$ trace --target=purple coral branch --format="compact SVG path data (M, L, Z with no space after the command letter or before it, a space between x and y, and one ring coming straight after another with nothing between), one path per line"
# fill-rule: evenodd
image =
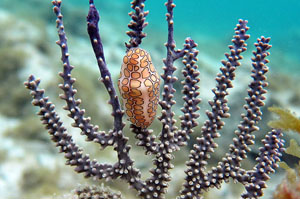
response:
M99 179L106 178L114 174L112 165L106 164L99 164L95 161L91 161L88 155L84 155L82 151L73 141L71 136L67 133L65 128L59 117L55 111L55 107L52 103L48 101L48 97L44 97L44 90L37 89L41 80L33 78L35 76L30 76L27 82L24 83L27 89L31 90L31 94L33 98L32 105L40 107L39 116L40 114L42 122L45 126L51 136L52 136L52 140L56 143L56 146L60 148L60 152L65 153L65 157L68 165L75 166L75 171L79 173L85 173L85 177L89 177L94 176Z
M257 199L263 195L263 189L267 187L265 182L270 179L269 174L274 173L276 168L278 168L277 162L279 162L283 152L285 151L284 147L284 140L282 139L282 135L281 130L273 130L268 133L263 141L264 146L260 148L260 155L256 160L258 163L253 170L248 171L246 176L250 179L250 183L247 183L245 187L246 188L246 192L242 194L242 198L249 199Z
M114 126L114 130L109 132L108 134L103 132L97 133L95 128L91 128L88 121L75 114L79 114L84 113L79 108L70 94L67 93L63 98L72 102L67 107L74 116L74 120L84 121L78 125L73 125L82 129L82 132L87 136L89 141L94 141L98 143L103 147L109 145L113 145L116 152L117 150L118 158L118 162L114 164L109 172L109 175L104 174L105 179L121 177L125 179L134 186L141 187L140 176L139 171L133 167L133 161L130 159L129 154L130 147L126 144L128 139L123 134L122 129L124 125L122 122L122 116L123 114L120 108L119 102L111 80L110 74L106 66L105 61L100 57L104 57L103 50L101 42L97 42L97 38L101 38L98 32L98 22L99 16L93 4L93 0L90 0L90 11L88 17L89 22L88 24L88 28L92 43L98 62L101 74L104 79L104 83L110 95L113 109L113 115L115 119ZM71 70L72 68L69 63L66 38L63 25L62 16L60 11L61 1L53 1L54 11L57 16L57 26L60 40L57 42L60 46L62 51L62 60L64 64L64 72L60 74L64 80L64 85L61 85L64 91L70 88L71 94L75 94L72 85L75 80L71 78ZM69 108L69 106L74 106L73 108ZM97 168L101 171L102 168Z
M249 96L246 100L247 104L245 107L247 114L242 116L244 120L239 127L240 132L236 132L237 136L245 138L243 143L239 140L234 140L234 146L231 146L230 151L233 157L235 157L237 152L241 153L241 158L246 158L245 153L248 149L247 145L255 143L253 142L254 136L250 136L252 132L258 129L255 125L261 118L262 113L259 108L264 105L263 100L266 98L262 95L268 92L263 88L267 86L265 74L268 70L267 63L269 62L266 58L269 54L268 50L272 47L269 44L270 38L260 37L255 44L257 50L252 53L256 57L252 58L253 66L252 75L253 81L249 86L248 94ZM273 173L278 166L277 163L280 159L284 150L283 146L285 141L281 139L282 135L281 130L273 130L267 134L264 140L262 140L264 147L260 147L260 156L255 160L259 163L252 169L242 176L248 180L245 183L246 193L242 194L242 198L246 198L255 199L263 195L262 189L266 187L265 181L269 180L268 174ZM237 166L240 167L239 160Z
M177 69L173 66L175 49L175 43L173 37L173 9L175 5L172 0L167 0L169 1L165 4L167 8L168 12L166 15L168 24L168 41L166 45L167 49L167 57L164 61L165 67L163 67L164 73L161 77L164 81L163 90L163 100L159 102L159 103L162 108L162 114L159 118L161 121L163 126L162 131L159 136L160 142L158 145L156 156L154 160L154 164L155 168L151 169L152 176L145 181L147 185L140 195L146 198L162 198L165 193L168 186L168 182L172 179L170 177L169 170L174 167L171 163L171 159L173 159L172 151L178 150L178 146L175 143L174 139L175 133L173 132L177 131L177 127L174 125L176 121L173 119L174 113L170 108L176 103L173 99L175 90L173 87L173 83L178 79L173 76L173 72Z
M95 7L94 2L93 0L89 0L89 6L90 4L89 11L87 18L88 27L87 28L88 34L90 35L90 39L92 44L93 49L97 58L97 59L101 58L104 66L105 65L106 65L102 42L99 32L98 23L100 19L99 13ZM100 68L98 69L103 70L103 66L99 67Z
M254 80L249 84L248 95L249 97L245 98L246 104L244 107L247 113L241 115L242 119L237 131L234 133L238 136L232 140L234 144L230 146L230 155L225 159L231 159L232 171L236 171L237 169L241 167L240 160L247 158L246 153L251 150L248 146L254 144L254 135L251 134L259 129L256 125L261 119L262 111L261 113L260 107L264 106L264 102L265 98L264 94L268 92L264 89L268 84L266 81L266 77L265 75L268 71L267 63L269 62L266 58L270 53L267 51L272 47L269 43L270 39L262 37L257 40L257 43L255 43L256 49L253 53L255 57L251 59L253 68L251 76ZM226 162L223 162L223 165L226 165Z
M201 194L203 190L212 186L207 180L205 172L205 167L207 163L207 159L210 157L208 153L213 152L217 145L213 140L215 138L220 137L220 134L216 131L221 130L225 123L220 118L227 118L230 116L228 112L229 108L227 105L227 99L224 98L228 95L227 89L233 87L231 82L235 76L234 70L241 64L237 61L243 58L240 54L246 50L246 46L245 41L250 37L245 32L249 29L246 25L247 21L243 20L239 20L239 24L237 24L234 38L232 40L233 45L229 45L230 53L231 54L225 53L227 60L226 61L222 61L223 67L221 67L221 73L218 74L216 80L218 85L213 90L214 95L214 100L209 102L210 106L212 107L212 111L207 111L208 120L204 124L202 128L202 137L197 137L197 143L193 146L193 150L191 150L190 159L188 163L187 162L188 169L185 171L187 175L186 180L185 178L184 188L181 192L181 198L188 198L187 195L197 196ZM198 179L197 185L196 183L194 179Z
M162 131L160 135L160 139L162 143L169 143L165 146L171 151L177 150L178 148L174 143L174 134L177 130L177 127L174 125L176 121L173 117L175 115L170 108L177 102L172 99L176 90L172 85L178 80L173 74L176 69L173 64L174 63L175 43L173 36L173 29L174 31L173 22L173 9L175 5L172 0L168 0L165 4L167 8L167 12L166 17L167 15L168 31L168 40L165 45L167 49L167 58L163 60L165 66L163 67L164 73L161 77L164 81L163 90L162 94L163 98L159 103L162 108L162 114L159 118L163 126Z
M178 133L176 125L175 127L176 120L173 118L174 114L171 109L176 102L176 101L172 99L176 90L173 86L177 79L173 74L175 71L174 63L176 60L185 56L183 63L185 64L192 65L194 67L193 71L198 67L194 66L196 61L196 57L198 53L195 48L197 45L191 38L187 38L183 49L175 50L174 30L173 11L175 5L172 0L168 0L165 4L167 8L167 12L168 34L168 40L165 45L167 49L167 58L163 60L165 66L163 67L164 73L161 77L164 81L163 90L162 94L163 98L159 103L162 108L162 114L159 118L163 125L162 131L160 137L162 143L166 142L168 146L168 150L172 151L179 150L179 146L185 145L190 133L192 132L192 129L185 131L186 125L189 125L188 122L182 124L182 128ZM198 111L197 105L200 101L195 98L199 95L196 90L192 100L195 106L193 111ZM193 120L193 128L197 125L194 119L198 117L196 112L192 114L190 110ZM199 82L197 78L197 72L193 72L194 78L196 78L191 81L197 81L191 84L195 84ZM186 88L192 90L197 88L197 86L193 86L192 88Z
M103 48L98 25L100 18L99 14L94 4L93 0L89 1L90 6L87 18L87 28L90 39L97 61L103 82L110 96L110 100L109 102L112 106L113 110L114 124L113 136L116 143L115 149L118 154L118 159L119 161L115 168L118 172L122 172L123 178L127 180L136 190L140 190L144 186L140 179L140 175L139 171L133 168L133 161L129 156L130 146L127 146L127 138L124 137L122 130L125 124L122 121L122 117L124 114L121 109L120 105L112 80L111 75L107 67L104 56Z
M245 99L246 103L245 107L247 114L242 114L243 120L239 126L239 130L235 132L239 139L234 138L234 144L230 146L230 153L220 162L219 162L217 167L213 167L211 171L205 174L203 169L207 161L203 161L202 166L196 158L201 157L201 153L196 156L194 155L188 164L189 168L186 173L188 174L184 188L181 192L181 198L193 198L189 196L200 196L200 194L212 187L220 187L222 181L228 182L230 177L239 182L245 185L247 192L241 197L248 198L259 198L262 194L262 188L265 188L265 181L269 179L268 174L275 171L273 169L277 167L276 163L279 159L283 150L283 142L280 138L282 134L278 131L273 131L268 134L263 142L266 145L261 149L260 158L256 159L259 163L252 171L246 171L241 168L240 162L247 157L245 153L251 149L247 146L254 144L254 135L251 134L259 128L256 125L261 118L260 107L264 105L263 100L265 99L264 95L267 91L263 88L267 86L265 74L268 70L268 68L265 64L269 62L266 58L269 54L268 50L272 47L269 44L270 39L268 38L261 37L255 45L256 47L256 52L253 52L254 56L252 65L253 65L252 75L253 81L250 83L248 93L249 97ZM273 148L269 148L270 144L266 142L272 137L274 143ZM192 179L198 179L197 183ZM193 150L192 154L197 154Z
M217 167L213 167L211 171L207 173L207 177L208 181L203 184L209 184L209 187L215 186L220 187L223 180L227 182L230 177L238 181L243 184L245 184L250 180L247 178L245 178L245 172L241 167L241 161L247 157L246 153L250 150L249 145L254 144L254 135L252 135L253 132L258 130L257 124L261 119L261 114L260 107L264 106L263 100L265 99L264 94L267 92L264 88L267 86L265 73L268 71L268 67L265 64L269 62L266 58L269 54L268 50L272 47L269 44L270 38L261 37L255 45L257 50L252 53L256 56L251 60L253 61L252 65L253 65L252 75L253 81L249 85L248 96L250 97L245 98L246 104L244 107L246 110L246 114L241 114L242 120L235 133L238 137L233 139L233 145L230 145L230 153L225 156L221 162L219 162ZM203 189L209 188L204 186L203 186Z
M177 131L177 127L174 125L176 121L173 119L174 113L171 109L172 105L176 103L172 98L174 97L175 90L173 86L174 82L178 80L173 74L176 69L173 64L175 60L184 56L184 55L189 56L188 53L192 53L194 57L189 63L195 64L195 58L197 53L194 49L196 45L193 40L189 38L186 40L186 44L184 50L175 50L175 43L173 35L174 28L173 27L173 9L175 5L172 0L168 0L166 4L167 10L168 36L168 40L166 44L167 50L167 57L164 61L165 67L163 67L164 73L161 78L164 80L163 93L163 99L159 103L162 108L162 114L159 118L163 125L162 131L159 136L160 142L159 144L153 144L154 142L145 132L142 136L142 133L138 134L146 141L139 142L145 146L145 145L149 144L151 147L146 147L146 152L148 151L153 153L154 148L156 156L154 162L155 168L151 169L152 176L146 180L147 187L142 194L145 198L152 198L153 196L156 198L163 198L163 196L166 192L166 189L171 178L170 177L169 170L173 168L173 166L170 162L173 158L172 152L179 149L177 141L178 137ZM185 140L187 138L181 138Z
M198 52L196 49L197 45L194 41L189 38L187 38L185 42L184 49L184 56L182 61L185 66L182 71L184 78L182 82L183 86L182 92L184 96L183 97L184 102L185 100L184 106L181 110L184 114L180 117L181 121L181 128L178 132L177 137L179 147L180 146L186 145L189 139L189 135L193 132L193 128L197 126L198 124L196 120L200 115L196 112L200 109L198 105L201 101L198 97L200 93L198 92L199 86L197 85L200 81L199 77L200 73L198 70L198 66L196 65Z
M87 18L87 28L91 43L97 60L98 65L101 75L101 79L105 86L108 92L110 97L110 101L109 102L112 106L113 112L112 110L112 115L114 118L114 131L118 131L122 130L125 124L122 122L122 118L124 114L121 109L121 108L113 83L111 76L111 75L108 69L105 61L102 43L99 31L98 23L100 18L97 10L95 7L93 0L90 0L89 3L90 3L90 7Z
M146 37L146 33L143 32L143 30L148 24L146 21L145 23L146 17L149 13L149 11L144 11L144 4L145 0L134 0L131 2L132 6L131 6L134 11L130 12L129 15L132 19L128 25L128 27L132 30L125 33L130 37L130 39L129 43L125 43L125 44L128 50L129 49L134 47L138 47L141 43L143 38Z
M248 29L246 20L239 20L239 24L237 24L234 38L232 40L233 45L229 45L230 53L231 54L225 53L227 60L222 60L223 67L220 68L221 72L216 77L217 84L216 88L212 90L215 95L213 101L208 101L213 111L207 111L208 120L207 120L202 128L203 139L198 139L199 145L209 146L204 148L208 149L210 148L212 149L218 147L211 138L215 138L221 136L216 132L223 127L225 123L220 118L227 118L231 115L228 113L229 109L227 103L227 99L224 98L229 94L227 90L228 88L232 88L232 80L234 80L236 68L241 65L238 61L243 58L240 54L245 51L247 46L245 42L250 36L246 32ZM206 159L206 155L205 155L208 150L204 150L204 159Z
M94 4L93 0L89 0L90 7L89 12L87 18L87 28L90 39L97 61L103 82L110 96L110 103L113 109L114 124L113 137L115 142L114 149L118 154L118 163L114 165L115 172L119 173L121 177L137 190L140 190L144 186L142 181L140 179L140 172L135 168L133 166L134 161L129 157L129 151L131 147L127 145L128 138L124 137L122 130L125 124L122 121L122 117L124 114L121 109L120 105L112 80L111 75L108 69L105 61L104 56L103 48L99 31L98 23L100 18L97 10Z
M79 108L81 101L80 99L76 100L74 96L76 94L77 90L72 87L76 79L71 77L71 72L74 67L70 65L68 49L67 40L66 35L64 30L63 19L60 8L61 4L61 1L52 1L53 6L54 5L53 9L58 19L56 20L59 38L59 39L56 43L60 46L62 55L61 59L63 63L63 72L58 73L63 79L63 84L58 85L65 93L60 95L60 98L66 100L67 105L63 108L71 113L68 116L74 119L75 123L72 124L73 127L77 127L81 129L82 133L86 135L88 141L93 141L97 143L101 144L102 148L113 144L112 135L110 134L105 134L105 132L98 132L98 127L90 124L90 118L85 118L84 116L85 110Z
M147 129L143 129L139 127L134 126L136 125L131 125L132 132L135 134L135 138L139 140L137 143L137 146L141 146L144 147L146 156L147 155L156 154L158 151L158 143L155 141L156 137L156 136L152 134L153 132L153 130Z

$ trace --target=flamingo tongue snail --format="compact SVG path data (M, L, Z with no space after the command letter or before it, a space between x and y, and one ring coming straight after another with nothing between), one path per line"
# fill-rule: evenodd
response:
M150 54L146 51L140 48L130 48L126 54L123 59L123 63L121 67L120 77L118 81L118 86L122 97L125 110L126 113L129 118L129 121L137 127L146 128L152 123L155 117L159 99L159 91L160 79L158 74L151 60Z

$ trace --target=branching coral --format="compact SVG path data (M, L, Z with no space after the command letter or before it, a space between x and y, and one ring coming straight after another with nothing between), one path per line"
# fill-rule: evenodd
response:
M175 5L172 0L168 0L166 4L167 10L168 40L165 45L167 49L167 57L163 60L164 64L162 77L162 99L158 102L162 110L158 118L162 124L162 129L157 138L152 133L151 129L131 125L132 131L138 140L137 145L144 148L147 155L151 154L155 156L153 162L154 168L150 170L151 175L147 180L142 180L139 169L134 166L134 162L129 155L130 147L127 143L128 138L124 136L123 128L125 124L122 120L124 113L122 109L106 63L98 25L99 15L93 1L89 1L90 7L87 19L87 28L91 43L96 57L102 80L109 94L114 123L113 128L109 132L99 131L97 126L90 123L90 118L84 116L85 111L79 107L81 101L75 98L76 90L73 86L75 79L70 75L73 68L70 64L67 41L64 29L60 0L53 0L54 10L57 17L57 24L59 39L56 43L61 47L63 70L60 74L64 82L58 86L64 91L60 96L66 103L65 109L69 112L68 116L74 120L73 127L78 127L88 140L100 144L101 148L112 146L117 153L118 161L114 164L102 164L89 158L74 142L55 111L55 107L44 95L44 91L38 88L40 80L31 75L25 85L31 92L33 99L33 105L40 107L39 114L53 140L64 154L68 164L75 167L75 172L84 173L86 177L110 180L121 178L137 191L140 198L164 198L171 179L169 171L174 167L171 162L174 157L173 153L187 144L194 127L198 126L197 120L200 100L199 95L199 73L197 63L197 45L191 38L187 38L182 49L176 49L173 33L174 28L173 11ZM217 145L213 139L221 136L218 132L226 123L221 119L230 117L227 101L228 89L233 87L232 82L235 76L235 71L240 65L241 55L246 49L246 40L250 37L247 33L247 21L241 19L235 29L235 34L229 47L230 52L225 54L226 58L216 78L216 88L213 89L214 97L210 102L211 110L206 112L208 119L204 124L201 132L197 132L197 141L190 153L187 165L185 182L178 198L184 199L201 198L203 193L213 187L220 187L223 181L227 182L231 178L245 186L246 191L242 194L242 198L257 198L263 195L262 189L266 187L265 181L269 179L268 174L273 173L284 149L280 130L271 130L262 141L263 146L257 159L257 164L250 170L244 170L241 166L241 161L247 157L246 152L250 151L249 145L254 144L254 131L258 130L257 124L262 114L260 109L263 105L266 84L265 74L268 70L266 58L269 54L269 38L262 37L257 40L256 47L252 61L252 81L249 85L248 95L245 107L246 113L241 115L242 119L235 133L237 137L233 139L233 143L225 157L210 171L206 171L207 161ZM129 14L132 19L128 27L132 30L126 33L130 38L129 43L125 43L127 50L141 46L142 40L146 35L142 29L147 25L145 18L149 12L144 11L144 0L135 0L131 3L134 11ZM176 91L173 86L176 81L174 62L181 58L184 68L182 72L184 77L182 94L184 102L182 112L180 128L176 127L172 106L177 102L173 99Z
M101 187L92 186L92 187L89 186L77 188L75 191L74 196L75 194L75 198L82 199L117 199L121 199L121 194L119 193L114 193L110 190L106 188L102 185Z

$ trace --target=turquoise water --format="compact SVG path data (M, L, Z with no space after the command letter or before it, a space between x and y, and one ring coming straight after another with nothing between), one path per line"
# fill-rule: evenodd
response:
M277 70L284 72L300 73L300 58L299 54L300 50L300 2L296 0L283 1L281 0L268 0L264 1L256 0L247 1L235 0L214 0L210 1L196 0L178 0L173 2L177 5L174 11L175 34L181 35L181 41L177 40L177 44L181 44L184 37L190 36L193 38L203 37L208 38L214 42L225 43L227 46L233 34L233 28L239 19L248 19L250 30L251 38L248 42L251 48L252 43L256 41L256 38L262 36L271 37L271 43L273 46L270 57L271 65ZM145 29L146 33L151 28L166 32L166 28L165 15L166 9L162 1L146 1L146 5L145 9L151 11L147 19L149 26ZM123 0L117 0L114 4L122 4L123 9L129 3ZM115 15L125 16L124 13L112 9ZM209 46L201 46L201 41L195 41L199 43L199 48L209 48ZM224 50L227 50L225 46Z
M252 45L256 38L262 36L271 37L271 43L273 47L270 58L271 62L270 65L274 65L278 70L288 72L295 72L300 73L300 58L299 54L300 50L300 2L296 0L287 1L277 0L268 0L264 1L256 0L247 1L235 0L214 0L210 1L196 0L175 1L177 6L174 11L175 19L175 28L183 34L187 36L196 37L198 35L222 42L227 39L227 45L233 32L232 30L238 19L248 19L250 30L251 38L248 44ZM149 1L147 7L153 13L149 15L149 20L152 19L157 27L164 29L162 19L165 12L164 6L158 5L157 1ZM199 48L203 48L199 42Z
M249 23L251 38L248 42L250 50L257 37L264 36L271 37L271 43L273 46L270 58L272 67L280 72L285 72L300 73L300 24L299 20L300 16L300 2L296 0L282 1L284 0L267 0L263 1L257 0L246 1L236 0L223 0L219 1L215 0L208 1L198 0L178 0L173 2L177 5L174 11L175 32L175 37L179 49L185 38L189 36L195 39L199 46L200 51L218 52L215 58L223 58L223 52L227 51L227 46L230 42L233 32L233 28L239 19L247 19ZM120 27L120 32L113 37L122 37L126 41L125 31L128 30L127 25L130 19L127 14L130 10L129 1L122 0L106 1L94 1L99 9L103 21L111 21L116 27ZM167 31L165 16L166 9L164 5L165 1L153 0L148 0L145 4L145 9L151 11L146 20L150 23L145 30L149 38L144 39L146 44L156 37L157 33L162 41L166 41ZM53 23L54 18L50 11L51 5L50 1L26 0L28 1L12 1L3 0L2 4L4 8L12 9L18 14L32 18L38 21L40 13L47 16L49 23ZM77 1L65 0L63 3L63 9L70 11L74 10L79 13L75 20L78 20L78 29L85 30L85 25L80 26L79 24L84 24L85 20L84 16L88 8L88 1ZM212 44L210 45L202 41L208 41ZM67 17L69 12L63 12Z

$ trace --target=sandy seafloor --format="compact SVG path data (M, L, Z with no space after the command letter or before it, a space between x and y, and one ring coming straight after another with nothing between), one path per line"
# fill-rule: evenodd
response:
M72 191L79 186L90 184L100 186L102 182L86 179L80 174L76 174L71 167L64 165L65 160L55 147L35 114L38 110L31 106L29 92L23 87L23 83L31 73L42 79L41 87L46 88L46 93L56 105L57 111L77 143L88 153L99 161L113 163L117 156L111 148L101 152L98 145L85 142L78 130L70 127L72 121L66 117L67 112L62 109L64 103L57 97L61 91L57 86L60 80L57 74L61 70L60 51L55 42L57 38L55 21L51 1L31 0L1 0L0 5L0 171L0 199L72 198ZM243 56L242 65L237 71L234 88L229 91L229 102L231 118L224 120L227 124L221 132L222 137L217 140L219 147L209 162L209 166L214 164L223 157L228 148L240 119L240 115L243 111L244 98L247 94L247 86L251 80L251 61L253 44L260 35L271 37L271 51L268 78L269 84L266 102L266 107L275 105L290 110L300 117L300 33L299 12L300 4L297 0L285 1L279 0L269 1L215 1L177 0L174 12L174 33L177 47L181 48L186 37L192 37L198 45L198 63L201 74L200 90L201 96L199 125L194 132L199 134L201 126L206 119L205 111L209 108L207 102L212 96L211 90L215 85L214 79L221 65L220 60L224 59L224 52L228 52L228 46L234 33L233 29L239 18L248 19L251 37L248 41L248 50ZM99 73L86 30L85 20L88 8L88 1L78 1L64 0L62 10L64 17L66 33L68 37L71 64L75 66L73 73L77 80L75 86L78 90L77 96L83 100L81 107L87 109L87 115L92 116L92 122L98 124L101 130L108 130L112 128L111 109L107 103L108 97L103 85L98 81ZM113 78L116 84L122 60L126 49L123 43L128 42L127 27L130 18L127 14L130 10L129 1L122 0L112 1L95 1L101 15L100 28L106 59ZM163 1L147 0L145 9L151 11L147 19L149 24L145 29L147 35L141 46L149 52L158 71L162 73L162 60L166 55L165 43L167 39L167 27L165 17L165 7ZM176 153L176 158L173 162L175 166L171 173L173 180L166 198L175 198L184 179L184 170L190 145ZM253 167L260 141L269 129L267 122L275 118L266 108L262 108L263 118L259 125L260 131L255 133L257 143L243 165L248 169ZM205 198L238 198L244 187L231 183L224 184L220 190L212 189ZM145 156L141 149L133 145L130 155L136 160L135 164L142 172L142 177L147 178L152 156ZM286 173L283 169L278 169L268 182L268 187L265 191L264 199L271 198L277 185L281 183ZM125 198L135 198L136 192L129 189L123 181L105 183L115 191L121 191ZM182 104L180 83L175 83L176 90L174 112L179 116ZM300 144L300 136L293 132L285 132L284 137L287 141L294 137ZM181 69L182 64L177 60L175 75L182 81ZM126 124L125 135L129 137L131 146L136 141ZM284 156L284 160L292 167L299 161L288 156ZM157 133L162 127L157 119L150 127Z

